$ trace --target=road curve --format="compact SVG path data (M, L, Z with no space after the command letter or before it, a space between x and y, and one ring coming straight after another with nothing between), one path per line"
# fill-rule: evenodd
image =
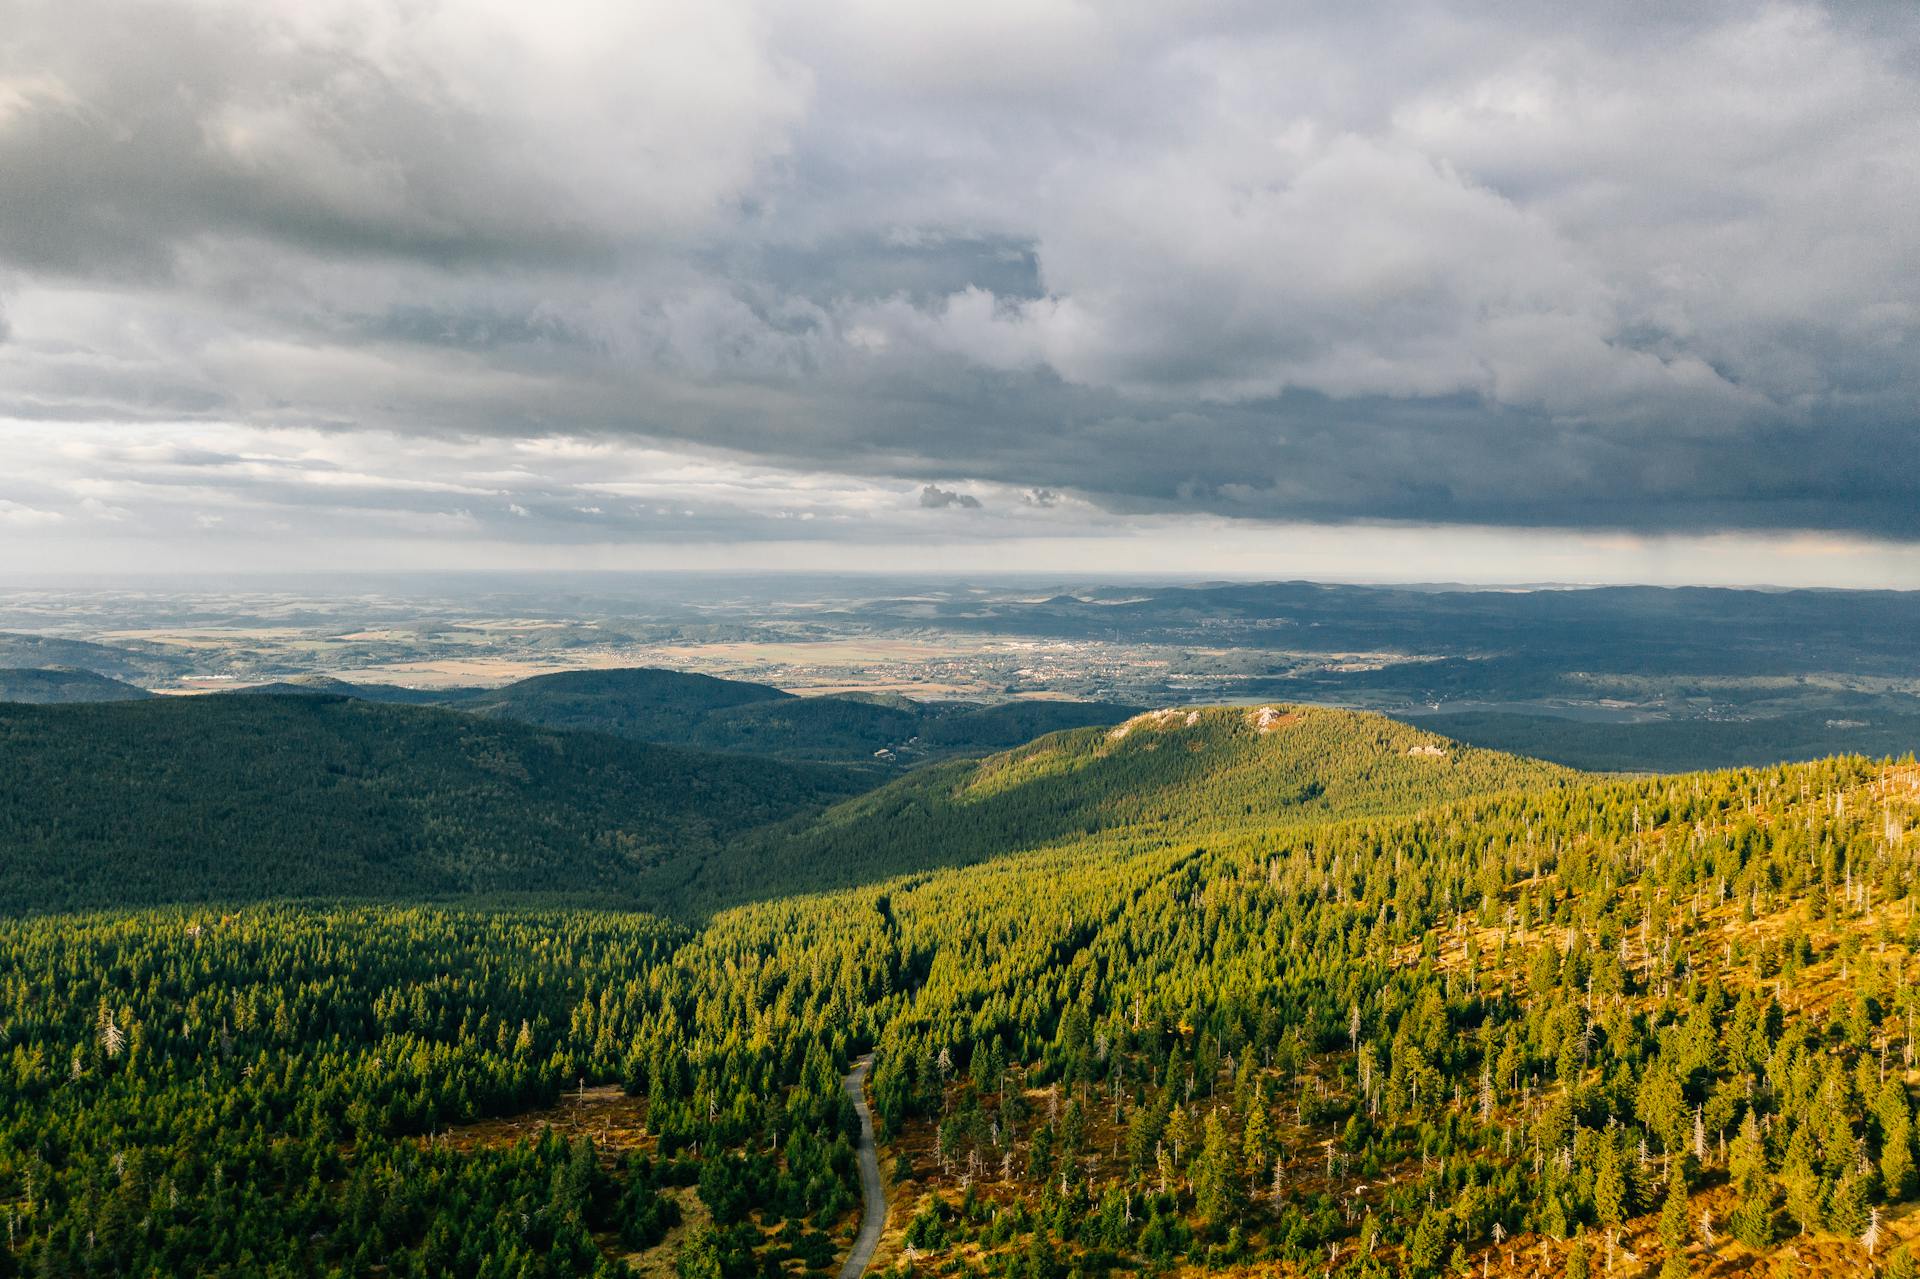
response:
M857 1158L864 1203L860 1227L852 1247L839 1273L839 1279L860 1279L871 1260L886 1225L887 1205L878 1162L872 1118L865 1094L865 1085L873 1058L870 1053L856 1060L853 1070L843 1079L843 1085L854 1103L858 1116L860 1129Z

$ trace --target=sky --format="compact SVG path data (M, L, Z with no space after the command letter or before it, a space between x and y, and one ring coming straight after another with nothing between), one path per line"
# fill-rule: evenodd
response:
M1920 5L1718 3L1136 3L703 0L703 4L491 0L0 0L0 571L550 568L1038 569L1387 580L1712 582L1920 588Z

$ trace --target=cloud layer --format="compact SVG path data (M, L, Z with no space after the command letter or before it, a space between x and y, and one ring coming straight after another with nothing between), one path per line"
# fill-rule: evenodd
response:
M1910 5L1553 5L1097 6L1053 0L928 7L845 0L801 7L737 0L698 5L196 0L0 0L0 420L47 465L0 480L0 528L169 519L174 504L122 500L125 485L175 492L188 471L247 476L245 505L301 529L336 476L420 474L405 504L430 526L499 520L527 541L567 540L614 519L634 538L756 539L864 528L1068 531L1173 515L1699 532L1798 529L1920 540L1920 18ZM502 483L470 493L440 486L437 458L543 448L604 448L660 464L641 506ZM248 463L138 453L214 437ZM756 479L752 502L708 485L715 468ZM319 450L320 471L259 462Z

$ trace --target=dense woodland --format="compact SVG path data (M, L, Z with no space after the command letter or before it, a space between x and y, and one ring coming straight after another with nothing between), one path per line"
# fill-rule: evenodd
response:
M767 685L666 669L642 667L568 671L531 677L497 689L453 688L429 691L311 679L264 686L262 690L292 695L317 690L377 700L436 704L467 713L564 730L598 732L678 748L783 759L860 764L883 771L956 754L977 754L1017 746L1049 732L1092 725L1110 725L1133 714L1133 709L1108 703L1046 700L983 705L969 702L921 701L897 695L798 696Z
M403 898L517 894L632 903L664 865L714 852L739 833L865 790L873 778L831 766L680 752L592 733L560 733L435 709L380 705L336 696L171 698L71 706L0 705L0 911L183 901L233 902L273 897Z
M738 902L762 895L769 881L793 889L833 887L907 870L968 864L1014 851L1098 837L1115 846L1320 823L1345 815L1405 812L1466 795L1522 788L1553 789L1577 775L1539 761L1470 748L1375 715L1310 707L1185 709L1149 712L1114 727L1060 732L992 757L933 765L821 812L745 839L725 857L699 860L674 899L699 904Z
M82 669L0 668L0 702L39 704L141 700L154 696L143 688Z
M1832 1274L1913 1274L1915 1019L1920 770L1855 758L1716 774L1603 780L1453 747L1369 717L1234 712L1144 719L892 784L920 787L915 815L878 792L797 822L791 859L752 851L767 899L682 923L629 913L376 905L184 907L0 922L0 1195L9 1229L0 1269L32 1274L562 1275L673 1263L682 1279L831 1272L858 1201L842 1072L865 1050L896 1216L878 1264L904 1274L1050 1279L1191 1269L1350 1276L1473 1274L1692 1275L1765 1253ZM479 1119L526 1114L609 1084L636 1101L639 1138L563 1140L530 1123L497 1143L464 1140ZM887 876L879 850L859 865L869 882L815 895L820 825L851 832L863 823L910 873Z

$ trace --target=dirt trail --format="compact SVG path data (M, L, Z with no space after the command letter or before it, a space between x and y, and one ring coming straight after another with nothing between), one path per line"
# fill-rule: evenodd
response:
M854 1103L859 1118L860 1134L857 1155L864 1204L861 1223L851 1250L839 1273L839 1279L860 1279L871 1260L887 1222L887 1205L879 1168L872 1118L865 1096L865 1084L872 1060L870 1053L855 1061L854 1068L842 1081Z

